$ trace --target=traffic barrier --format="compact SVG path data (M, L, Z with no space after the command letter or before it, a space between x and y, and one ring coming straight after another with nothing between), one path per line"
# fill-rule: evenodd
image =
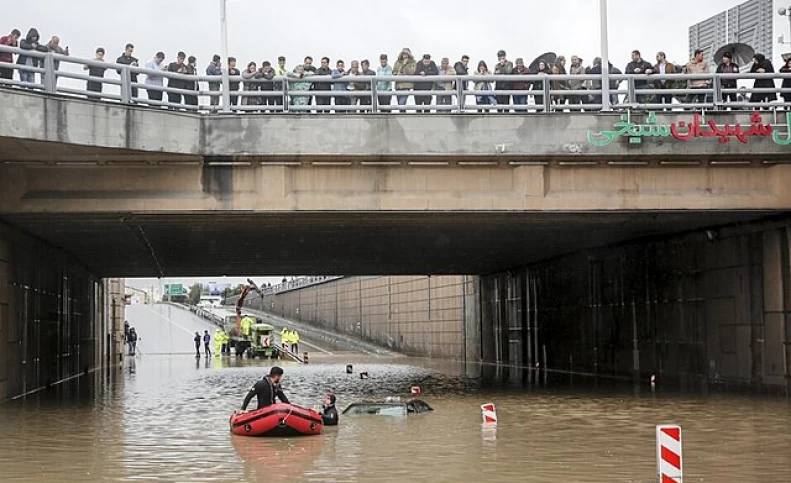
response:
M353 365L351 364L347 364L346 369L346 373L348 374L352 374L353 372Z
M657 465L658 483L682 483L683 479L682 443L681 436L681 427L677 425L657 425L656 431Z
M358 375L360 375L360 379L369 379L369 375L368 372L362 372Z
M495 405L492 403L489 403L481 405L483 424L497 424L497 418Z
M420 395L421 393L421 388L417 386L412 386L410 392L411 390L411 394Z

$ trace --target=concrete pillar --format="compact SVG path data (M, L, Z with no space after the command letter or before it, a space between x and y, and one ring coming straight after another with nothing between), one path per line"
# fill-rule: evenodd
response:
M106 330L101 332L106 340L106 345L109 349L109 357L111 361L118 362L123 359L124 351L124 334L123 334L125 318L125 296L124 289L125 283L124 279L105 279L104 283L105 301L106 299L105 310Z
M8 382L11 360L6 345L9 340L8 333L10 326L10 319L11 315L10 306L11 299L10 270L10 244L0 238L0 401L6 400L10 396L8 390Z
M479 362L482 360L481 347L481 306L480 277L476 276L465 276L463 279L463 300L464 356L465 362Z

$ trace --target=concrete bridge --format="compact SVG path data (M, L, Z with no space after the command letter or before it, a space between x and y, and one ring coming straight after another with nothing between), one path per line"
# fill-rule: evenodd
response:
M665 366L674 377L689 374L708 380L727 379L758 384L778 383L788 376L787 288L789 283L787 216L791 207L788 122L784 113L738 111L595 114L499 115L458 114L204 115L5 89L0 96L0 176L0 278L8 288L0 293L0 332L9 331L11 359L21 358L22 329L31 319L24 298L48 285L51 293L78 293L89 314L96 283L107 277L264 274L423 275L465 276L439 286L448 302L439 310L428 301L424 314L407 319L410 337L388 335L392 314L376 329L384 341L429 337L441 309L443 333L464 332L438 352L432 344L413 353L522 364L540 361L543 346L548 347L547 363L561 368L572 355L571 369L640 376ZM116 330L95 310L93 340ZM85 318L55 311L56 324L86 324ZM328 313L345 314L336 290L335 311L314 309L329 326ZM694 314L695 333L678 321L679 313ZM279 303L283 314L300 306L284 296ZM684 361L666 366L673 350L683 354ZM328 293L313 292L316 308ZM629 307L659 305L645 313ZM411 304L407 289L400 303Z

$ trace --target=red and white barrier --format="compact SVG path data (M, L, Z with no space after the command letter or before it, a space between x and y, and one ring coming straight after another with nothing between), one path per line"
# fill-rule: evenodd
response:
M497 418L495 405L492 403L485 404L481 405L483 424L497 424Z
M656 430L657 466L659 483L683 483L683 473L681 427L676 425L657 425Z
M421 393L421 388L417 386L413 386L412 388L411 386L411 394L418 395L422 394Z

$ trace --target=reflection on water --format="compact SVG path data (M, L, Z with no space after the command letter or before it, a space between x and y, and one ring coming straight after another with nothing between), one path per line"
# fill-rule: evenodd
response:
M129 361L119 371L37 398L0 406L0 482L112 482L121 481L268 482L277 479L293 482L401 482L411 480L453 482L482 477L497 482L520 481L653 482L655 467L654 424L677 423L684 427L685 470L688 481L787 481L791 458L791 410L784 399L725 396L656 395L645 388L588 387L563 381L532 384L532 373L400 359L390 362L325 356L309 366L286 365L285 389L293 402L310 407L318 403L327 390L337 393L341 409L355 400L400 394L407 398L410 386L420 386L435 412L406 417L342 416L341 424L318 437L287 439L258 439L231 436L227 417L239 406L248 387L267 370L259 362L148 356ZM496 402L500 421L496 429L481 427L479 405L485 402ZM354 362L355 374L345 374L346 362ZM360 380L359 371L369 372L370 379Z

